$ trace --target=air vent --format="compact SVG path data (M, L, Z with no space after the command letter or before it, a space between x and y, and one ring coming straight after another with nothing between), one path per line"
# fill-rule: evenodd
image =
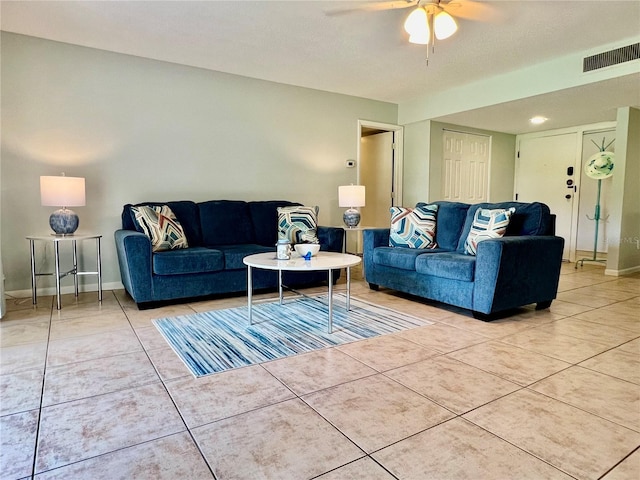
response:
M636 43L628 46L622 47L609 51L583 58L583 72L587 72L611 66L630 61L640 59L640 43Z

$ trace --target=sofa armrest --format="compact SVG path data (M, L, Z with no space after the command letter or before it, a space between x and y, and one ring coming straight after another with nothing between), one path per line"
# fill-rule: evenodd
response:
M379 246L389 246L390 228L375 228L373 229L369 229L363 230L363 249L366 250L367 248L372 249Z
M551 236L511 236L498 239L486 240L478 244L476 261L475 284L473 298L473 310L486 314L497 312L533 303L542 303L551 302L557 294L564 242L563 237Z
M152 284L152 249L150 239L144 234L136 231L128 230L117 230L114 235L122 282L128 292L137 303L149 302L153 300Z
M318 226L317 233L321 246L321 251L342 252L343 248L344 234L344 230L340 227Z
M376 247L383 246L389 246L390 228L377 228L375 229L371 229L363 230L363 260L365 272L367 269L367 265L373 265L373 252Z

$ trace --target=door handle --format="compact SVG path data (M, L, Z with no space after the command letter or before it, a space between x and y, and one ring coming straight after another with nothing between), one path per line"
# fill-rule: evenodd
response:
M571 199L572 197L572 195L570 194L566 194L565 197L567 199Z

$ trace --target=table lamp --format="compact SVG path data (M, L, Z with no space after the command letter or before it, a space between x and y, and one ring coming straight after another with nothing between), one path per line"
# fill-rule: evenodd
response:
M360 207L365 206L365 186L359 185L351 185L347 186L339 186L338 194L339 196L339 207L350 207L344 212L343 219L346 226L350 228L354 228L359 224L361 217L360 212L354 207Z
M68 235L72 234L77 230L79 223L78 215L66 207L85 206L85 179L80 177L67 177L63 175L61 176L40 176L41 205L46 206L53 206L62 207L51 214L49 221L50 226L56 235Z

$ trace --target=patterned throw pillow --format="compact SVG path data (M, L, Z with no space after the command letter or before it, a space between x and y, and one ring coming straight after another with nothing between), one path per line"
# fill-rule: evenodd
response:
M390 207L391 221L389 244L391 246L397 247L399 246L420 249L434 249L438 247L435 239L436 221L436 217L438 205L432 204L418 206L414 209L401 207Z
M142 230L151 240L153 252L175 249L179 249L188 248L188 243L182 227L169 206L163 205L161 206L143 206L131 207L137 222Z
M511 216L515 211L515 208L503 209L498 209L492 210L479 208L475 214L473 222L465 243L465 254L476 256L477 250L477 245L482 241L493 238L499 238L503 237L509 224Z
M298 243L320 243L317 234L317 218L319 207L292 206L290 207L281 207L277 208L278 216L278 240L287 239L294 245Z

